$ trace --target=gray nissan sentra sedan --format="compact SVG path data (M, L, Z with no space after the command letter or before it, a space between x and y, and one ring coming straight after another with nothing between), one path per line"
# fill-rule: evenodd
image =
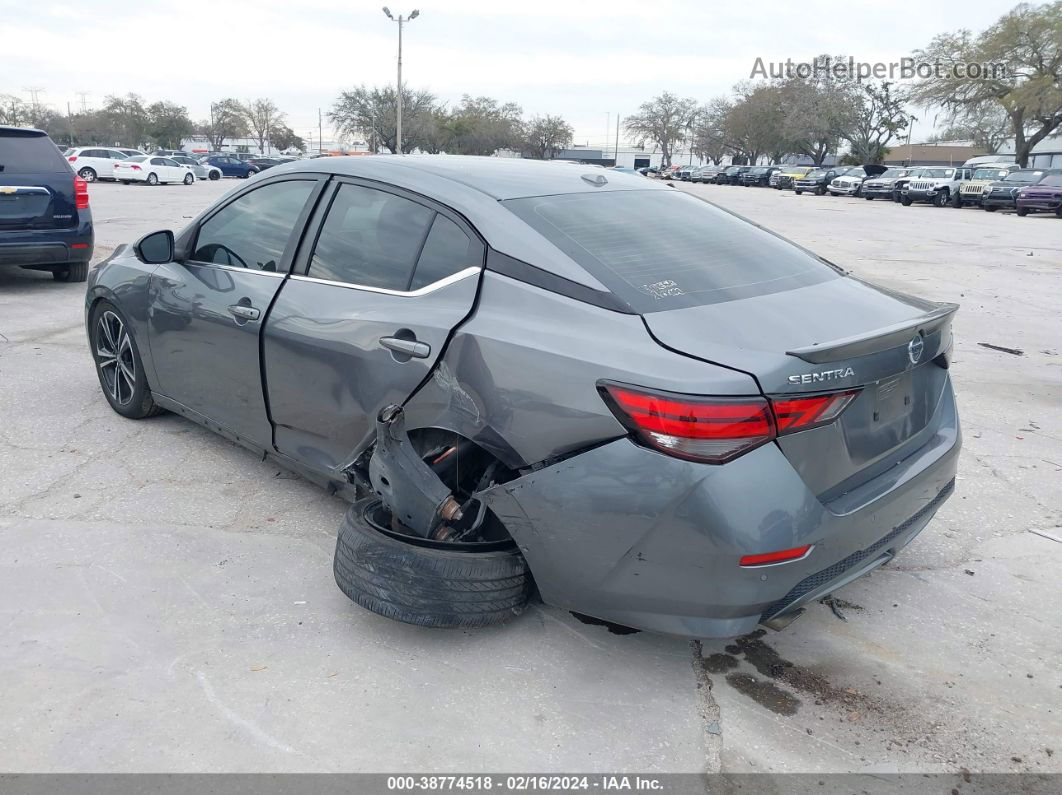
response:
M238 186L178 233L161 231L119 248L90 275L86 307L88 332L103 394L117 413L136 420L166 410L188 417L352 500L337 542L333 573L342 591L369 611L435 628L481 626L513 617L536 591L549 604L619 624L683 636L734 636L761 624L780 629L808 603L889 561L922 530L953 490L961 436L948 368L955 305L933 303L869 285L815 255L724 209L643 178L574 165L458 156L322 158L279 166Z

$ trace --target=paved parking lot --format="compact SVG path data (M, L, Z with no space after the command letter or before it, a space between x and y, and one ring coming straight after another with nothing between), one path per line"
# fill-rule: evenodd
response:
M785 631L731 642L693 643L641 633L620 635L540 604L504 627L478 632L429 631L393 623L352 606L331 581L331 551L344 503L172 414L134 423L113 414L99 394L82 327L83 285L55 284L47 274L0 270L0 722L0 770L11 771L749 771L1027 770L1062 772L1061 544L1031 531L1062 537L1062 220L714 186L684 186L806 245L861 277L926 297L960 303L954 373L966 437L957 494L899 560L840 591L842 620L819 603ZM234 183L227 181L189 186L90 186L99 255L150 230L179 227ZM1022 351L1020 356L981 346L979 342Z

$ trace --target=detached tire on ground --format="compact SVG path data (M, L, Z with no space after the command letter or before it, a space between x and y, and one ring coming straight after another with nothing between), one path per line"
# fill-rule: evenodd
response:
M400 535L384 527L383 520L388 516L376 497L356 501L350 508L339 531L334 560L334 574L338 587L355 603L381 616L419 626L443 628L474 628L502 623L518 614L526 604L531 591L532 579L524 558L512 542L479 545L442 544ZM473 551L464 551L460 547L477 548Z

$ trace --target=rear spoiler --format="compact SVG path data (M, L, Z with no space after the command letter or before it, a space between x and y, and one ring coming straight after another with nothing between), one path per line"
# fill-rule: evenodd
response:
M865 334L790 350L786 353L808 362L817 364L838 361L876 353L896 347L909 341L914 333L926 336L938 330L949 322L960 306L952 303L942 303L937 308L918 318L881 328Z

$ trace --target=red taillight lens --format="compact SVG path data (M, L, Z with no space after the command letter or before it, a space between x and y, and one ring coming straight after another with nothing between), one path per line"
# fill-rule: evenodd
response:
M857 395L860 390L851 390L842 392L803 397L773 398L772 403L779 435L805 430L831 422L836 419Z
M69 156L68 159L69 162L76 162L78 158L76 157L78 156Z
M762 554L747 555L740 558L740 566L758 566L774 564L792 561L800 559L804 557L808 554L812 547L810 544L804 546Z
M677 457L709 463L725 463L778 436L814 428L835 421L861 390L854 390L809 396L772 398L754 397L708 397L679 395L614 384L604 383L600 385L603 396L617 418L645 444Z
M76 209L87 209L89 206L89 201L88 186L86 181L80 177L75 176L74 181L75 203Z
M131 166L132 170L139 171L143 170L142 169L139 165L133 165Z
M677 457L713 463L728 461L775 437L773 421L767 401L763 398L714 398L657 393L611 384L603 384L603 394L616 416L646 444Z

